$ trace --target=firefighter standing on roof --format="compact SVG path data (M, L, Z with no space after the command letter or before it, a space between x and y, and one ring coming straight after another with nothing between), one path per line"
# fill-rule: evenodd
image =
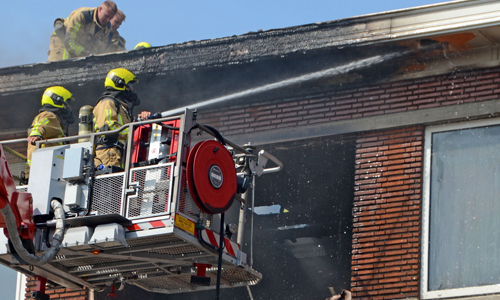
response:
M117 31L121 25L125 20L126 16L119 8L118 11L115 15L110 21L111 25L111 31L109 35L109 40L107 52L115 52L126 51L126 46L125 48L126 41Z
M64 60L72 58L87 56L91 54L98 54L105 53L108 44L109 34L111 30L111 24L108 22L113 18L117 11L117 5L112 1L106 1L96 8L81 8L74 11L64 21L57 19L54 24L55 30L51 36L50 42L49 61Z
M94 118L94 128L95 132L101 132L117 129L133 120L133 115L132 111L133 107L141 103L137 95L133 90L133 85L137 83L138 81L134 74L126 69L122 68L118 68L110 71L107 75L105 81L105 87L107 91L101 96L93 110ZM128 134L128 128L119 133L111 135L104 135L97 138L96 145L95 165L113 166L122 167L122 159L124 152L124 146L126 142ZM152 113L144 111L138 116L143 119L147 119Z
M31 157L36 148L35 143L38 140L65 137L65 130L68 124L72 124L74 120L69 103L74 100L71 93L63 87L59 86L54 86L46 89L43 94L41 103L43 107L39 110L39 114L34 119L28 131L27 164L25 171L25 179L29 179L29 172L31 164ZM44 147L58 145L53 143L48 143L41 146Z

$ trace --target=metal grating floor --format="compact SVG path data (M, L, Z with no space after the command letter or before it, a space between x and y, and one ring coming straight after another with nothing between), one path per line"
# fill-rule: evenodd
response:
M190 281L193 274L185 274L173 277L174 276L159 276L143 278L132 283L144 289L156 292L170 294L190 292L215 289L217 272L207 272L207 276L211 276L210 286L201 286L191 285ZM221 277L221 288L239 287L242 286L255 285L261 280L262 276L260 273L256 272L249 273L243 270L233 269L228 270L223 270Z
M173 277L174 276L162 276L150 277L139 280L133 283L147 290L170 294L181 293L205 290L215 289L217 272L207 272L207 276L211 276L210 286L199 286L191 285L191 276L196 274L185 274ZM231 268L231 269L222 271L221 280L221 288L226 288L253 285L258 284L262 277L261 273L255 272L248 273L242 269L238 269Z
M217 270L217 255L201 246L192 244L173 234L162 234L155 236L132 238L127 239L128 247L122 246L101 249L100 255L92 255L90 248L82 250L72 250L67 248L51 262L52 266L84 281L95 287L103 287L123 278L130 284L134 284L149 291L170 294L215 289ZM262 278L261 274L249 268L238 267L226 261L223 261L221 278L222 288L252 285L257 284ZM194 262L212 264L212 268L207 269L207 276L212 278L210 286L199 286L190 284L191 276L196 274L196 269L192 267Z
M161 235L146 237L140 238L136 238L128 239L127 242L130 247L134 247L151 245L167 243L183 242L183 240L174 235L169 234L171 235Z
M123 259L102 258L98 256L90 257L82 257L78 258L72 257L66 257L62 258L60 255L59 259L55 260L54 264L58 264L67 268L76 267L81 267L88 266L86 267L101 265L105 265L111 263L120 262L125 260Z

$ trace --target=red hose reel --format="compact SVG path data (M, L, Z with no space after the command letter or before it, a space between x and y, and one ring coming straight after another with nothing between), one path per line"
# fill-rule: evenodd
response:
M188 187L192 197L197 206L204 212L210 214L216 214L223 213L230 208L234 200L237 189L237 178L236 171L232 157L228 150L219 141L209 140L197 144L192 148L189 154L186 167Z

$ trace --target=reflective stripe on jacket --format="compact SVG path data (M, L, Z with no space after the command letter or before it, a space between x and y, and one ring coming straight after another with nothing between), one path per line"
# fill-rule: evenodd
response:
M118 105L120 105L119 113L117 113L117 109L115 104L115 100L105 98L98 103L93 109L94 121L94 132L100 132L102 127L106 125L109 127L109 130L115 130L126 124L130 123L132 121L127 112L128 106L125 104L120 102ZM127 139L128 133L128 129L124 129L126 130L121 131L118 137L118 139L121 143L125 144Z
M108 43L108 39L111 28L109 21L106 25L102 26L97 21L97 8L81 8L72 12L69 17L65 19L64 23L66 30L66 35L64 40L65 50L66 50L63 56L63 59L86 56L92 54L98 54L105 53Z
M65 136L64 129L58 116L52 112L46 111L42 111L35 117L33 121L29 131L28 136L40 136L41 139L48 139L64 137ZM28 144L27 153L27 160L28 166L31 162L31 157L33 152L37 147L34 145ZM63 143L48 143L41 146L44 147L48 147L57 145L61 145Z

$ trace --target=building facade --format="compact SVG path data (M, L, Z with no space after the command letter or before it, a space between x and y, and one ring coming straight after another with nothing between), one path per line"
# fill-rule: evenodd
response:
M108 70L118 67L130 68L141 80L137 90L142 100L141 108L160 111L186 106L198 109L198 122L217 128L227 139L240 144L250 142L269 151L285 163L284 171L257 180L256 209L254 213L253 245L247 237L244 247L253 248L253 267L264 275L262 282L249 288L223 289L221 299L323 299L344 289L351 290L355 299L437 299L491 297L500 294L499 247L496 194L500 179L497 161L500 157L498 142L500 103L500 3L484 0L464 0L329 22L261 32L234 37L188 43L68 61L0 69L0 101L6 103L12 98L30 105L24 112L18 112L18 107L6 105L0 114L0 139L22 138L36 111L41 92L49 85L64 85L74 93L79 104L93 105L102 91L102 82ZM108 291L70 290L58 286L48 288L49 293L61 299L106 299ZM165 295L147 292L131 285L116 294L129 299L164 299ZM169 299L202 299L212 296L211 292L198 292L180 295L168 295ZM30 282L27 291L36 287Z

